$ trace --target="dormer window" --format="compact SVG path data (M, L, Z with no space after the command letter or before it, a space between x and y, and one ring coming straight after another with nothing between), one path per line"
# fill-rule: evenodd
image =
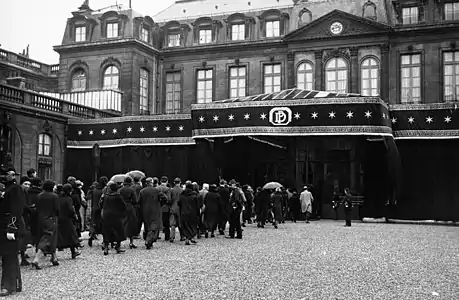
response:
M86 25L79 25L75 27L75 42L82 42L86 41Z
M149 30L147 28L143 27L141 29L141 40L148 43L149 41Z
M245 24L235 24L231 25L231 39L232 41L245 40Z
M167 43L168 47L175 47L180 46L180 33L176 33L174 34L169 34L167 38L168 39Z
M266 24L266 37L276 37L280 36L280 21L276 20L278 21L267 21Z
M212 30L210 29L200 29L199 32L199 44L207 44L212 42Z
M393 4L397 15L398 24L405 25L411 25L423 23L425 20L424 5L426 0L393 0Z
M261 34L263 37L270 38L279 37L285 34L288 30L288 25L289 15L280 11L276 9L272 9L263 12L259 17L260 21Z
M450 3L446 3L445 2L443 11L444 15L444 20L448 21L459 20L459 2L451 2Z
M118 37L118 33L119 29L118 24L119 26L118 22L111 22L106 24L106 37L109 38L113 38Z

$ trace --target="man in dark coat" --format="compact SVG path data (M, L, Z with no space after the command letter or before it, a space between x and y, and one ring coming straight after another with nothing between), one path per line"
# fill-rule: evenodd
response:
M103 191L106 186L108 182L108 179L105 175L99 178L98 184L92 193L91 210L91 220L90 233L90 237L88 241L88 244L91 248L93 240L97 239L97 234L101 233L102 225L101 213L100 202L102 197Z
M181 178L174 178L174 187L171 189L170 194L169 207L170 205L170 217L169 224L171 229L170 232L170 242L173 243L175 239L175 235L176 227L180 228L179 229L180 235L180 241L185 240L181 232L180 215L180 210L178 204L179 198L180 200L180 195L183 191L181 184Z
M217 192L217 186L214 184L209 186L209 192L205 195L204 200L204 218L205 234L205 238L208 238L208 234L210 231L212 239L215 236L214 231L217 229L219 212L220 212L220 196Z
M346 218L345 225L346 227L350 227L351 226L352 210L353 205L352 204L352 196L350 192L349 188L345 188L344 192L345 194L344 198L343 203L345 214L345 220Z
M25 203L23 212L24 228L25 228L24 232L24 236L19 240L20 248L21 262L21 266L27 266L31 264L27 261L28 255L24 252L26 252L28 244L32 244L32 237L30 229L30 217L31 209L33 209L30 204L27 192L30 187L31 183L29 177L21 177L20 184L24 190L25 194Z
M140 196L140 192L143 188L141 180L142 180L141 177L134 177L134 188L136 192L137 198L138 200ZM135 207L137 215L139 216L138 220L137 235L134 237L136 238L140 238L140 234L142 225L141 214L139 205L138 205Z
M71 197L72 187L69 183L62 186L58 185L56 192L59 197L58 241L57 244L58 249L63 249L70 248L72 260L81 254L80 252L76 251L76 248L79 243L78 235L76 229L77 215L73 206L73 202Z
M170 225L169 221L170 217L170 207L168 203L169 200L171 196L170 193L170 188L166 185L168 185L168 179L166 176L162 176L160 181L160 185L158 187L160 200L162 204L162 216L163 228L163 232L165 236L165 241L169 241L170 239Z
M139 221L137 220L139 219L136 208L138 204L138 201L136 193L132 183L132 178L128 176L124 179L123 187L119 191L123 199L126 204L126 208L125 231L125 236L131 240L129 246L131 249L138 248L135 246L133 241L135 236L138 234L137 230Z
M42 185L41 179L37 178L31 178L31 187L27 190L28 200L32 208L33 208L30 213L30 227L32 238L32 242L35 248L38 242L38 222L37 218L36 205L38 197L38 196L42 191L41 185Z
M200 215L200 211L197 197L198 193L193 190L193 185L189 183L185 186L185 190L181 193L180 198L178 205L179 205L181 214L180 219L181 220L182 232L185 238L185 244L190 246L190 242L194 244L198 243L193 239L197 235L198 217Z
M38 225L38 241L37 248L38 250L32 264L35 269L40 269L39 265L39 261L44 255L49 254L51 255L51 263L56 266L59 265L56 255L57 241L58 237L57 233L58 227L59 210L60 208L58 195L53 192L55 184L52 180L46 180L43 185L43 192L39 194L36 205Z
M240 218L241 214L244 204L244 196L242 191L240 188L238 183L233 183L232 187L232 191L230 197L230 207L231 205L230 217L229 224L230 222L229 234L228 238L235 238L235 233L237 234L236 238L242 239L242 231Z
M101 204L103 225L102 228L104 240L103 239L104 247L104 255L109 255L109 243L115 243L115 249L117 253L126 252L120 248L122 240L125 240L124 221L126 214L126 204L118 190L118 186L116 183L112 183L109 187L108 195L105 195L102 199Z
M252 215L253 197L253 193L249 190L249 186L248 185L244 185L242 188L246 200L245 209L245 210L243 214L243 225L245 228L245 222L249 223L247 224L252 224Z
M141 214L144 226L144 233L146 248L151 249L154 243L157 239L158 233L161 229L163 225L162 218L162 204L160 201L160 192L158 188L152 186L153 178L147 178L146 183L146 187L141 190L139 200Z
M267 217L269 206L270 200L270 196L268 191L263 189L257 193L255 203L256 201L256 206L257 224L258 222L257 227L261 228L265 228L264 227Z
M229 201L230 197L230 191L225 180L222 179L220 182L220 187L218 188L218 192L220 196L220 200L221 206L220 204L219 222L218 226L219 232L220 235L224 235L225 228L230 216L230 211L231 209Z
M21 221L25 202L25 195L24 191L20 185L16 184L15 179L16 173L14 169L10 168L6 173L6 179L5 192L3 196L0 200L0 255L2 258L2 271L0 297L8 296L13 293L22 291L22 281L18 258L19 244L19 236L24 229Z

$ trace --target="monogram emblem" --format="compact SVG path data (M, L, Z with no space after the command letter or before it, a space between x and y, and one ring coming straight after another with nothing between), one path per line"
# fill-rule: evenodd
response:
M292 120L292 112L290 108L286 107L278 107L270 110L269 115L269 122L276 126L285 126L289 124Z

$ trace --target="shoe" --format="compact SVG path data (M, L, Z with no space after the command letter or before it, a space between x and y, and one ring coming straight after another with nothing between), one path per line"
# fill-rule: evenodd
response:
M224 235L225 234L224 231L219 231L219 235Z
M197 239L201 239L201 235L199 235L201 234L197 235Z
M23 256L25 259L29 259L31 257L27 254L23 254L25 255Z
M186 240L185 243L185 245L190 245L190 241Z
M5 297L10 295L14 293L6 289L1 289L0 292L0 297Z
M37 264L39 263L32 262L31 264L32 268L36 269L37 270L41 270L41 267Z
M17 293L22 292L22 287L17 287L16 290Z
M59 263L57 259L53 259L55 260L51 260L52 265L55 266L59 266Z
M180 241L185 241L187 239L183 237L182 238L181 236Z
M82 255L81 254L81 253L82 252L76 251L72 253L71 258L74 259L78 256Z
M93 238L90 238L88 241L88 246L91 247L93 246Z
M152 245L146 244L146 248L147 250L151 250L152 249Z
M195 239L190 239L190 242L194 244L197 244L197 241L193 240Z
M206 238L210 237L209 236L207 232L204 234L205 239Z
M119 254L126 252L125 251L125 250L118 248L116 249L115 249L118 255Z
M30 264L24 257L23 259L22 257L20 266L29 266Z
M129 247L131 249L135 249L138 247L136 245L132 244L130 244Z
M273 226L275 227L273 228L278 229L278 226L276 225Z
M245 223L242 223L241 225L242 227L246 227Z
M109 251L107 247L105 250L104 248L104 254L105 256L109 254Z
M236 239L242 239L242 236L236 236Z
M171 238L169 241L171 242L169 243L174 243L174 239Z

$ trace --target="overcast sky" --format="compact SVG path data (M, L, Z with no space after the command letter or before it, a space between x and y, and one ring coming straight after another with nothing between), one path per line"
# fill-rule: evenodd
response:
M21 52L29 45L29 56L33 59L49 64L56 64L59 60L58 54L53 50L53 46L61 44L66 24L67 19L72 16L71 12L76 10L85 0L1 0L0 21L0 40L1 48L17 53ZM152 16L174 3L174 0L131 0L133 9L144 15L148 15ZM117 4L123 4L127 9L129 0L90 0L90 7L94 10Z

